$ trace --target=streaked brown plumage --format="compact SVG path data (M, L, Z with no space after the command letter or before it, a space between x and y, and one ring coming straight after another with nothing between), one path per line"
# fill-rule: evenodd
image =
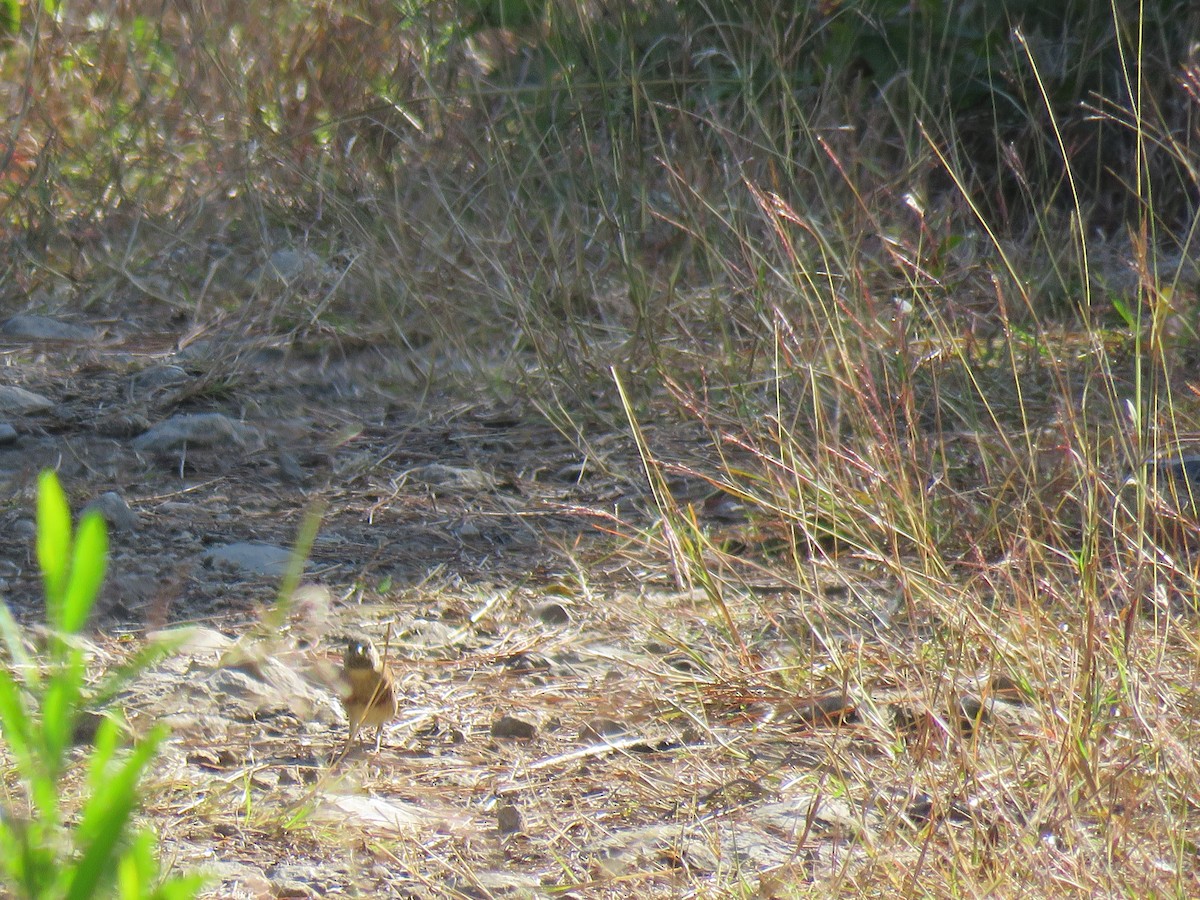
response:
M344 701L350 728L350 737L363 728L376 727L376 751L380 750L383 726L396 716L399 705L392 674L369 639L350 639L345 651L343 673L349 692Z

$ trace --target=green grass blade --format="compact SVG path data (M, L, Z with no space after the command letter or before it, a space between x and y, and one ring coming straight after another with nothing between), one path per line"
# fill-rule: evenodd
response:
M15 758L18 769L26 779L32 775L34 759L31 750L32 741L30 712L22 699L20 688L7 671L0 670L0 725L3 740Z
M77 831L77 843L82 853L75 867L66 896L67 900L86 900L97 895L98 890L116 876L121 841L126 837L129 819L137 799L137 786L143 770L154 756L166 729L156 729L141 742L118 770L103 777L106 766L93 770L93 793L89 799ZM115 741L116 725L106 720L97 736L97 753L106 752ZM101 742L106 749L101 751Z
M57 777L63 766L70 743L81 699L81 691L85 675L82 656L78 650L66 648L64 661L47 683L41 706L42 717L41 729L44 760L52 777Z
M71 527L68 501L53 470L44 470L39 477L39 486L37 504L37 555L40 569L42 574L47 607L47 620L53 630L60 630L62 625L62 607L67 587L71 554Z
M13 670L21 672L24 680L28 685L36 687L40 682L40 672L25 649L20 630L6 603L0 602L0 636L10 657L10 665Z
M105 577L108 548L107 527L102 514L96 510L91 510L82 517L77 531L69 581L66 588L62 612L61 628L68 633L77 633L86 622Z

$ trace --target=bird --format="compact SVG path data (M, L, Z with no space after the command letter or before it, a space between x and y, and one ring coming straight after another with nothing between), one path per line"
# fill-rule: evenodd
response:
M361 728L376 727L376 752L380 751L383 726L393 719L398 713L399 704L393 675L371 641L365 638L352 638L348 641L344 656L343 676L348 686L348 693L343 700L349 723L348 743Z

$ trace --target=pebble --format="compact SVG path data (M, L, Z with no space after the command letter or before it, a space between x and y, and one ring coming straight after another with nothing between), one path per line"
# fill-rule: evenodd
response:
M246 445L245 433L250 427L233 421L221 413L177 414L157 424L132 442L135 449L143 452L168 453L190 447L208 447L234 445L242 447Z
M141 526L140 516L132 509L121 495L112 491L100 495L85 508L98 510L113 530L123 532L134 532Z
M564 606L556 602L549 602L540 607L537 612L537 616L542 623L549 626L560 626L569 624L571 619L570 615Z
M37 315L17 315L6 320L0 327L0 333L10 337L38 340L57 340L79 342L91 342L97 340L99 336L94 329L65 322L53 318Z
M265 264L258 269L254 276L256 280L270 279L286 285L302 277L307 278L317 277L322 278L331 277L333 273L330 267L326 265L319 255L308 249L282 248L272 252Z
M618 721L602 717L596 717L585 722L580 728L579 736L581 740L591 742L602 741L606 738L619 737L627 734L628 730L624 724Z
M159 365L148 367L132 376L129 383L129 388L131 396L138 396L182 386L188 382L191 377L185 369L176 365Z
M521 832L523 827L519 809L511 803L507 803L498 807L496 811L497 829L501 834L512 834Z
M1153 460L1146 465L1147 480L1161 489L1172 490L1183 499L1194 498L1200 499L1200 455L1186 455L1178 457Z
M434 463L413 468L407 473L411 478L429 485L465 491L489 491L496 488L496 479L479 469L453 466Z
M223 565L252 574L270 577L280 577L285 574L292 555L290 550L263 542L238 542L211 547L204 555L204 559L211 564Z
M53 407L55 403L44 396L16 386L6 386L0 385L0 411L11 413L25 414L39 412Z
M505 715L492 724L490 731L491 737L504 738L531 739L537 735L537 728L534 724L510 715Z
M281 450L278 455L278 466L281 479L286 482L303 486L307 481L306 472L297 459L295 455L285 450Z

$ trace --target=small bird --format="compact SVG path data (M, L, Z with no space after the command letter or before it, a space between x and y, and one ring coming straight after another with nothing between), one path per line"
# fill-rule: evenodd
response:
M372 642L365 638L350 640L345 650L343 674L350 690L343 703L349 720L348 743L360 728L376 727L376 753L381 748L382 727L397 715L399 706L392 673L380 657Z

